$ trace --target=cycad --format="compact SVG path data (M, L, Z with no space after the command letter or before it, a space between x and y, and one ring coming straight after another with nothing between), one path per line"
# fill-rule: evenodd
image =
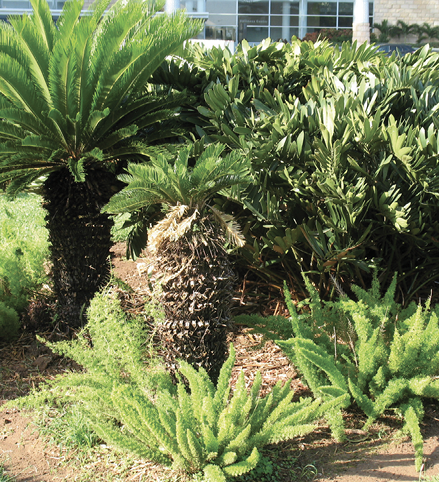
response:
M154 1L118 1L103 15L111 0L97 0L86 14L80 18L83 0L68 0L57 23L53 22L46 0L31 0L33 14L11 17L10 23L0 22L0 183L7 181L9 193L13 194L44 178L43 190L52 252L54 286L62 319L72 325L78 325L81 311L108 276L111 221L99 211L117 189L115 175L117 164L126 159L141 158L148 155L148 141L169 136L167 128L158 133L154 127L173 116L175 99L153 95L145 86L155 69L186 40L198 32L201 25L180 14L172 16L154 15L163 5Z
M226 334L230 316L234 275L225 247L225 240L242 247L244 241L232 217L224 214L208 203L219 192L232 186L248 183L250 179L248 159L237 153L232 153L222 157L224 145L209 145L199 156L191 168L191 147L183 148L172 166L162 154L147 165L130 164L126 175L119 176L128 186L114 196L104 210L110 213L134 212L152 204L162 204L167 210L166 216L148 232L148 245L152 263L161 282L161 299L165 310L166 320L158 329L172 371L175 367L175 359L183 359L195 367L204 367L212 379L216 380L227 353Z

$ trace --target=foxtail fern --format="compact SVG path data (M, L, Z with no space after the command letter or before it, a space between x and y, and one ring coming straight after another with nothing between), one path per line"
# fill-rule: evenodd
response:
M230 355L223 365L215 385L204 368L196 369L184 361L180 361L177 375L180 379L176 387L171 381L171 376L163 369L152 364L151 353L145 353L146 336L141 321L131 320L123 313L114 292L110 289L92 299L88 314L88 326L74 342L46 343L54 351L68 356L84 367L84 372L69 374L53 381L43 390L29 397L21 405L47 404L47 400L64 403L71 402L86 416L95 432L108 444L172 468L190 473L204 472L205 480L213 482L225 482L227 477L240 475L250 471L257 465L260 457L258 449L266 445L304 435L313 430L313 421L324 413L335 409L343 403L343 395L326 401L306 399L292 404L293 392L290 388L290 381L277 383L268 395L260 397L262 377L258 372L251 387L247 390L243 373L239 375L235 388L231 389L230 380L235 358L235 350L231 344Z
M354 402L368 417L364 427L365 431L389 408L398 409L405 422L403 430L412 436L415 451L415 461L418 471L422 463L423 451L422 437L419 425L423 417L423 398L439 398L439 305L431 309L429 300L424 307L413 303L404 309L394 301L396 276L385 294L381 296L376 274L371 289L367 291L355 286L351 287L359 300L357 302L343 295L338 301L322 303L315 288L306 280L311 299L304 301L310 309L300 312L296 309L287 290L285 292L294 336L283 340L279 335L276 342L299 369L315 396L324 400L343 399L345 408ZM339 404L333 411L327 411L327 418L337 439L344 438L344 429ZM270 338L276 338L276 333L259 317L253 320L254 329L270 333Z

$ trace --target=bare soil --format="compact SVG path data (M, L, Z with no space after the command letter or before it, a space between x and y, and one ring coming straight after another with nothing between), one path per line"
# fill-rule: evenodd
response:
M396 436L401 426L401 421L391 414L379 420L368 433L361 432L364 416L351 410L345 414L347 430L347 441L339 444L331 438L329 428L322 423L313 433L301 438L266 448L263 454L270 459L275 470L272 476L261 475L261 481L291 482L295 481L346 482L418 481L420 477L414 466L414 449L409 439ZM0 464L5 470L5 474L15 477L16 482L89 481L123 480L160 482L166 480L162 471L151 463L138 461L127 469L113 451L102 452L91 461L83 462L78 456L47 440L39 434L32 419L32 414L14 409L0 410ZM25 394L40 382L61 373L79 368L73 362L54 355L37 341L34 333L24 332L16 343L0 345L0 405ZM294 368L278 347L269 342L261 349L259 343L260 339L239 325L230 336L237 353L234 375L235 380L240 370L244 371L248 384L259 370L263 378L263 390L267 391L278 381L292 379L291 385L295 392L295 398L309 395L307 388L301 382ZM421 476L439 476L439 404L433 401L426 406L423 428L425 461ZM124 245L118 244L113 249L113 262L115 274L134 289L135 293L141 294L144 284L142 259L135 262L125 260ZM279 310L279 300L264 300L264 311Z

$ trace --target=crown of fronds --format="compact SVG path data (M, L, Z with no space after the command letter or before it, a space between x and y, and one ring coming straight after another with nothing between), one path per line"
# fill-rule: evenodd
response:
M70 0L66 2L56 26L46 0L31 0L33 11L30 15L10 17L9 23L0 22L0 120L0 181L13 180L10 191L17 191L41 176L67 164L77 181L84 180L84 168L89 162L111 163L118 159L149 154L147 146L135 138L138 131L169 117L174 108L175 99L145 94L145 85L157 67L185 41L198 33L202 25L181 13L173 15L153 15L163 6L163 2L130 0L129 2L118 1L104 14L111 0L97 0L82 17L83 0Z
M208 205L208 201L215 195L235 185L248 183L251 179L249 159L236 151L221 157L226 146L219 144L210 144L199 156L194 167L190 167L189 162L192 146L181 149L174 163L170 163L164 155L159 154L147 164L130 164L127 169L128 173L118 177L129 185L114 196L103 210L112 213L120 213L133 212L154 204L163 204L169 209L167 215L148 232L149 246L154 252L164 240L176 241L192 228L195 222L204 214L206 209L210 210L215 220L223 229L229 241L238 246L244 245L244 240L232 216L224 214L213 206Z

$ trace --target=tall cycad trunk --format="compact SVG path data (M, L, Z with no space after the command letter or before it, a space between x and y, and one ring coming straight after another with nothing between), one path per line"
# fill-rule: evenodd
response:
M67 168L52 173L45 182L45 207L48 213L46 218L49 235L54 289L58 304L57 313L61 321L71 327L81 326L84 322L83 315L88 304L95 294L109 279L110 271L111 226L112 222L108 215L100 212L103 205L107 203L114 191L116 183L114 175L103 169L89 169L85 182L76 182Z
M155 259L155 264L163 278L161 299L165 312L165 322L157 328L165 351L165 357L172 371L175 371L176 359L183 359L195 367L204 367L212 380L216 382L222 365L227 357L227 346L226 339L230 321L230 311L233 294L234 275L227 254L224 249L224 240L217 225L211 223L208 217L204 219L176 241L162 241Z

